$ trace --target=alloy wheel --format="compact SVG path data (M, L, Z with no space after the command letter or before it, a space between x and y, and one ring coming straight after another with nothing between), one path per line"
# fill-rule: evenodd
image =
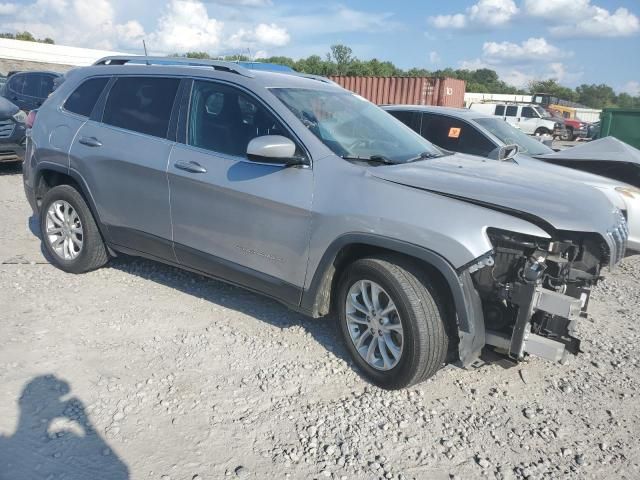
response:
M391 296L378 284L369 280L360 280L351 286L347 295L345 308L347 328L352 342L359 355L372 367L378 370L389 370L395 367L401 359L403 348L404 333L398 310Z
M81 253L83 245L83 227L79 216L75 208L70 204L63 200L57 200L50 205L47 211L46 220L46 230L45 234L52 249L59 257L65 260L74 260Z

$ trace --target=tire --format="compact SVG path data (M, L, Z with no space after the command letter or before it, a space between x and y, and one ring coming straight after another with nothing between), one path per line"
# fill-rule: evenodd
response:
M339 282L336 299L339 324L345 345L355 362L366 378L379 387L387 389L400 389L422 382L435 374L445 362L449 340L445 329L446 308L423 271L401 256L381 256L357 260L347 267ZM368 325L352 322L355 314L360 322L365 314L358 310L347 311L353 304L347 305L347 300L351 301L352 288L361 291L362 281L373 283L383 289L378 295L379 308L384 310L386 296L393 301L398 315L391 314L387 318L389 324L384 327L381 319L379 326L374 319ZM400 354L394 358L391 349L378 343L377 351L375 345L372 359L379 364L375 367L358 351L356 344L360 338L353 340L354 332L360 332L364 339L366 329L371 339L370 343L365 341L362 348L368 343L368 348L375 340L384 342L402 325L402 342L391 340L396 353L400 344ZM386 363L381 347L392 362ZM381 334L383 328L394 328L391 334L387 331ZM356 300L362 308L362 294ZM377 327L377 333L371 333ZM381 341L376 335L382 336Z
M551 132L547 129L543 127L539 127L534 133L535 136L550 135L551 135Z
M572 128L567 128L565 129L566 133L560 136L561 140L566 141L573 141L575 137Z
M59 185L49 190L44 196L40 211L40 228L44 249L50 262L63 271L76 274L83 273L96 269L106 264L109 258L108 253L97 225L90 210L81 194L73 187L69 185ZM63 230L75 238L68 240L69 250L64 242L58 246L53 245L66 234L56 230ZM68 218L74 220L66 221L67 217L63 215L59 216L54 212L51 218L49 209L59 207L68 213ZM49 236L48 232L55 232Z

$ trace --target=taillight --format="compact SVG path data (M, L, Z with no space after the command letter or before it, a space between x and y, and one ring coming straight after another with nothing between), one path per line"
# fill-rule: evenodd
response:
M28 114L25 123L26 128L32 128L35 121L36 116L37 112L36 110L31 110Z

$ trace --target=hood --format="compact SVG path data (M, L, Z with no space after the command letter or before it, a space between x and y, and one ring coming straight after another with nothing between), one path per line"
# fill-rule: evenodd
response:
M603 138L582 144L557 152L547 154L535 157L550 162L556 160L581 162L579 161L604 161L611 162L632 163L640 166L640 151L624 142L621 141L614 137L609 136Z
M369 168L370 174L380 179L477 204L493 209L507 212L536 224L551 234L556 230L600 233L603 237L619 220L617 210L602 192L585 184L566 179L556 174L545 172L544 164L534 168L510 162L500 162L462 154L455 154L444 157L405 164Z
M14 104L5 98L0 96L0 119L4 120L10 118L18 112L19 108Z

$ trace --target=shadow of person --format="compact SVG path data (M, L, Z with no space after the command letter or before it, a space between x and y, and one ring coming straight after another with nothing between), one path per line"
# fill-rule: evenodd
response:
M118 458L92 426L79 399L72 397L66 400L61 399L70 392L69 384L51 375L35 377L25 387L19 400L20 413L16 432L10 437L0 436L0 480L38 480L42 479L89 480L124 480L130 478L127 466Z

